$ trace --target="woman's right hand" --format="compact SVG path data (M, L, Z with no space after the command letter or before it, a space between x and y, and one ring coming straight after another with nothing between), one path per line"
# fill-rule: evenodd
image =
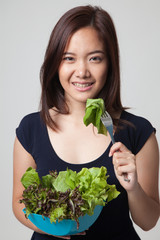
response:
M71 239L71 236L70 235L64 236L60 236L50 235L56 237L56 238L65 239Z
M55 236L55 237L63 239L71 239L71 236L69 235L65 236ZM78 233L73 236L78 235L86 235L86 232L84 231L79 233Z

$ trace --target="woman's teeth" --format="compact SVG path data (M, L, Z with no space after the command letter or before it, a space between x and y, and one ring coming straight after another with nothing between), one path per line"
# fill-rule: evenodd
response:
M89 86L93 84L91 83L87 83L83 84L79 83L73 83L73 85L79 87L84 88Z

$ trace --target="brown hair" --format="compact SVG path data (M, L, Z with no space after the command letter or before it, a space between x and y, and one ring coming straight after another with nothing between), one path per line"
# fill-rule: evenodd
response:
M106 48L106 52L109 64L108 69L108 74L105 85L96 98L103 98L105 103L105 107L114 119L114 113L118 112L119 113L124 109L121 103L120 92L120 79L119 56L119 50L116 32L113 22L109 14L105 11L99 7L94 7L89 5L87 6L82 6L76 7L66 12L60 19L57 23L52 32L50 38L46 52L44 62L41 68L40 75L41 83L42 87L41 104L41 114L44 121L47 124L53 129L56 130L57 125L53 121L49 113L49 109L55 107L57 111L64 114L68 114L68 109L64 99L64 92L62 87L59 81L58 71L66 45L69 40L74 33L81 28L91 26L97 30L100 36L103 40Z

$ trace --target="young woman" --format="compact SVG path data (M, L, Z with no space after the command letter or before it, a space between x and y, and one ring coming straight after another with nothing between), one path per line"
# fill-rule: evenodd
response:
M35 231L31 240L41 240L58 239L59 237L53 236L49 236L34 226L30 221L26 219L22 210L24 206L18 203L22 196L23 188L20 180L27 168L31 166L37 170L40 176L46 175L51 170L57 169L59 172L68 168L79 172L83 167L97 167L106 166L110 176L108 180L109 184L116 184L117 188L121 193L117 198L105 206L100 216L94 225L84 233L80 233L81 236L64 236L59 238L66 239L92 239L100 234L101 239L117 240L120 239L135 240L140 239L133 227L132 220L140 227L146 231L154 227L159 217L158 171L159 164L158 147L155 135L155 130L149 122L145 119L126 112L121 103L120 92L120 77L118 43L114 26L111 18L106 11L98 7L86 6L81 6L70 10L63 15L56 25L52 32L46 52L44 61L41 71L41 82L42 86L41 105L41 111L30 114L24 117L16 131L16 137L14 147L14 173L13 196L13 210L15 215L20 222ZM105 107L112 117L114 122L114 134L116 142L112 147L110 136L105 136L97 133L96 129L90 124L87 128L83 122L85 111L86 102L88 98L103 98L105 102ZM123 173L127 173L130 182L124 181Z

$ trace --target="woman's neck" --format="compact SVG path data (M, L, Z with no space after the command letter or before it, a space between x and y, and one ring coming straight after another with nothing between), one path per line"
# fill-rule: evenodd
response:
M79 121L79 119L83 119L84 115L85 115L86 103L84 102L77 102L71 101L73 102L67 102L67 103L69 110L69 116L76 121L76 120Z

